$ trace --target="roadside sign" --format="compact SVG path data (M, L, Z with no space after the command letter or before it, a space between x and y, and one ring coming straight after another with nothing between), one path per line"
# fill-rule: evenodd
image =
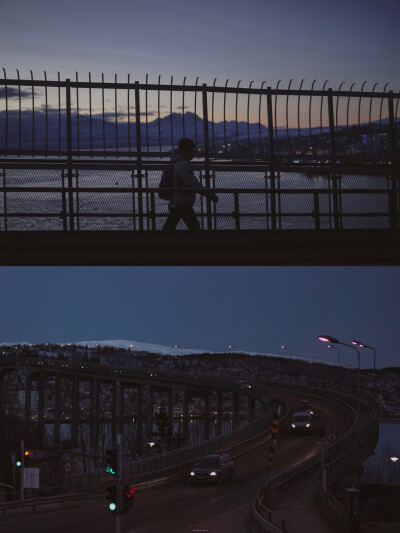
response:
M39 488L39 468L24 468L24 488Z
M70 462L68 460L66 463L65 461L63 468L66 473L67 473L71 472L72 468L72 466Z
M327 437L327 439L331 444L335 442L336 442L337 438L336 434L334 433L330 433Z

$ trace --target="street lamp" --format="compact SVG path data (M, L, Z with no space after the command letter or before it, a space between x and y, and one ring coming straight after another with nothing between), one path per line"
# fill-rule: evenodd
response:
M181 357L183 355L182 348L182 347L178 345L174 345L175 348L180 348L181 352Z
M357 354L357 363L358 361L357 368L357 442L358 468L360 465L360 353L356 346L352 344L343 343L335 338L327 335L321 335L317 338L323 342L327 342L331 344L339 344L350 347L356 350Z
M149 456L150 458L149 464L150 462L149 467L150 471L152 470L151 466L152 460L151 462L152 454L152 449L155 444L155 442L148 442L148 446L150 447L150 452Z
M361 341L359 341L354 340L350 342L354 345L356 345L362 348L365 348L372 349L374 353L374 373L375 375L376 367L376 352L375 348L372 347L360 342Z
M327 348L334 349L338 351L338 363L339 367L341 366L340 353L340 349L338 347L332 346L330 343L329 345L328 343Z
M292 357L293 349L287 346L283 345L281 345L282 350L283 349L285 349L289 350L291 359Z

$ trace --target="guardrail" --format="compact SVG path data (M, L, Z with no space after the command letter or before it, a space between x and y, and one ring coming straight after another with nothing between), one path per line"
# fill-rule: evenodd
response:
M345 175L338 177L325 176L319 184L320 188L314 187L307 177L298 173L300 188L291 173L281 179L276 178L272 180L262 172L255 173L237 169L230 173L216 171L212 179L206 179L202 173L201 181L214 191L219 197L218 205L198 195L194 208L202 229L210 231L243 230L317 230L376 229L400 231L400 182L394 177L374 177L369 181L366 177ZM159 171L151 171L141 184L136 177L132 179L132 171L122 170L111 172L84 171L82 176L75 175L73 183L68 183L64 176L47 169L42 176L37 168L33 173L31 181L18 175L15 169L11 171L4 169L0 184L0 231L65 231L147 231L152 232L161 230L168 215L168 203L158 198ZM243 186L248 182L256 186Z
M87 480L92 482L86 483L84 477L80 475L81 486L74 486L74 490L78 489L82 492L67 493L49 497L39 497L22 500L13 501L0 504L0 509L4 515L7 510L19 508L32 507L33 511L38 505L59 504L61 508L65 501L71 501L92 498L100 498L104 495L104 491L98 491L97 489L110 483L110 477L105 477L101 474L96 474L95 479L88 477ZM191 468L193 468L193 462L201 456L196 457L196 458L176 466L138 475L128 475L124 474L124 483L128 483L134 486L137 494L162 488L187 480ZM260 433L236 444L224 451L230 454L234 460L252 451L260 446L265 445L271 438L271 426ZM286 419L289 411L286 402L278 400L283 406L283 418ZM65 486L64 489L69 490L70 486Z
M260 487L252 511L252 520L258 531L285 532L285 523L283 517L271 511L264 503L266 491L271 490L274 497L281 497L287 490L301 479L310 475L319 469L321 462L321 451L312 457L300 463L273 477L268 487ZM307 395L311 396L315 395L322 396L326 400L339 406L352 416L354 423L351 429L335 443L325 448L324 453L326 464L325 468L329 471L327 478L327 487L341 479L353 469L358 452L357 448L356 413L355 409L347 403L349 399L344 400L322 391L316 393L315 389L307 389ZM360 457L366 459L376 445L378 417L375 413L360 429ZM332 504L332 510L338 509L343 517L343 509L328 497L324 500ZM351 400L356 403L356 397Z
M286 88L282 88L280 80L275 87L252 87L253 81L246 87L228 87L229 80L222 86L204 84L186 84L186 76L181 84L174 83L172 76L169 83L161 83L161 75L156 83L131 81L129 74L125 82L118 81L116 74L113 82L106 82L103 74L100 81L93 81L90 72L87 81L67 79L48 80L44 71L44 79L35 79L31 70L29 79L21 79L18 69L16 78L9 78L4 68L0 82L0 116L3 133L0 137L0 154L54 157L125 157L138 159L154 156L161 157L166 154L166 146L172 146L181 137L193 137L205 158L256 157L273 162L290 154L315 159L316 154L325 155L335 161L337 153L345 150L359 158L375 156L387 158L393 156L397 148L396 136L399 128L398 111L400 94L391 90L375 91L378 83L365 92L365 81L359 90L353 90L355 83L343 91L343 81L336 91L326 87L328 80L317 90L313 81L309 89L303 88L304 79L297 90L292 87L292 79Z

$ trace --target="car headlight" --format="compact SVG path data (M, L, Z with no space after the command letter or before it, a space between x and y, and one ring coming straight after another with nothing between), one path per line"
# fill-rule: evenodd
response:
M295 428L296 427L295 424L292 424L292 428Z
M306 424L307 429L309 426L310 428L310 423Z
M196 474L192 471L191 473L190 471L190 475L193 476Z
M210 473L210 476L215 476L218 474L214 471Z

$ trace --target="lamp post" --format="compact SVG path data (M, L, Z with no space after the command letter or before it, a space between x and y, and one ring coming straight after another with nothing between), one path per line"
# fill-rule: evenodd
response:
M395 499L396 491L396 471L395 467L397 462L399 459L399 457L398 457L392 456L394 457L390 457L390 458L393 463L393 520L395 520L396 508L396 497Z
M344 343L338 340L333 337L326 335L321 335L317 338L323 342L327 342L331 344L339 344L350 347L356 350L357 354L357 408L357 454L358 470L360 466L360 432L360 353L354 344L350 344ZM359 478L357 475L358 483L359 485Z
M285 349L289 350L290 354L290 358L292 358L293 350L293 349L285 345L281 345L282 350L283 349Z
M374 354L374 366L373 370L375 375L376 367L376 349L373 347L372 347L360 342L361 341L359 341L354 340L350 342L354 345L356 345L362 348L367 348L373 350Z
M151 462L152 454L152 449L155 444L155 442L148 442L148 446L150 447L150 451L149 458L150 456L149 467L151 473L151 466L152 460Z
M327 348L334 349L338 351L338 364L339 368L341 366L340 353L340 349L338 347L332 346L330 343L329 345L328 343Z

